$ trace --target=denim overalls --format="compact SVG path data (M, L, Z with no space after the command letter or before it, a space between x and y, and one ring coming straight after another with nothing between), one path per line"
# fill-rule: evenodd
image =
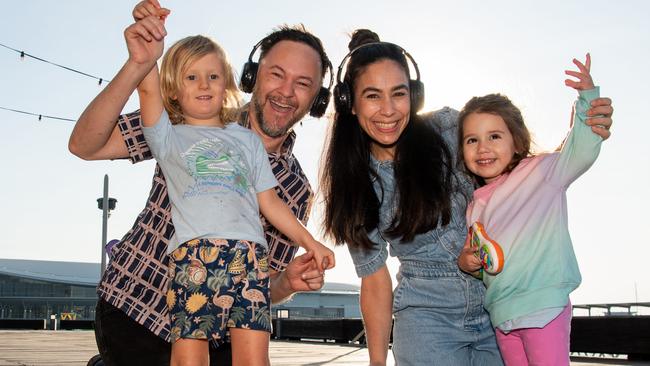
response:
M369 250L349 248L358 275L362 277L372 274L384 265L389 253L399 259L400 267L397 276L398 284L394 291L393 306L394 323L393 334L393 351L397 365L416 365L420 366L443 365L503 365L488 314L483 307L485 287L482 282L460 271L457 265L457 258L465 241L466 234L465 213L467 202L471 197L472 187L468 180L462 176L457 186L466 193L457 192L452 197L452 215L450 224L416 236L412 242L404 243L384 237L377 228L368 235L376 245ZM379 229L387 229L393 217L395 201L393 161L380 162L372 158L370 163L377 172L383 186L383 194L378 180L373 182L377 195L381 200ZM453 149L455 136L455 120L452 127L441 133ZM436 114L446 113L448 118L450 110L446 109Z

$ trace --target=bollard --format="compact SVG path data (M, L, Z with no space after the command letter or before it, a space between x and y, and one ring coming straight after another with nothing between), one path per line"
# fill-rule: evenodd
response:
M50 314L50 322L49 329L52 330L57 330L57 323L56 314L52 314L51 316Z

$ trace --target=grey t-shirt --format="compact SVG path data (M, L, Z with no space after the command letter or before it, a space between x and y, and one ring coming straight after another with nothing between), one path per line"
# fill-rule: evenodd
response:
M169 253L183 243L191 239L200 238L243 239L267 245L259 215L259 207L256 194L274 187L278 184L270 166L266 152L259 137L249 130L234 123L227 123L224 128L216 127L185 125L172 125L165 110L154 127L143 127L143 133L153 155L161 167L168 185L169 195L172 205L172 218L176 232L168 248Z

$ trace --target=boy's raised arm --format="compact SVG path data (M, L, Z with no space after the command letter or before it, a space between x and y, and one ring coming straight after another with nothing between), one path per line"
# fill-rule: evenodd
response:
M129 58L115 77L97 97L92 101L81 115L74 128L69 141L69 151L83 159L90 160L111 159L128 157L128 152L117 127L116 122L129 97L152 68L162 52L162 40L166 33L163 21L155 17L148 17L128 27L124 33L129 53Z

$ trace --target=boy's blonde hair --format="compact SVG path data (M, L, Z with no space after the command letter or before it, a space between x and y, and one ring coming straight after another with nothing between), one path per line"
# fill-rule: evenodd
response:
M204 36L197 35L184 38L173 44L167 51L163 57L161 65L160 76L161 92L164 106L173 124L182 124L184 120L182 110L177 100L172 97L178 95L183 85L183 74L193 62L208 54L215 53L221 61L224 70L225 86L225 96L220 114L221 120L225 123L234 121L238 119L238 112L240 105L240 94L236 84L233 70L225 52L216 42Z

